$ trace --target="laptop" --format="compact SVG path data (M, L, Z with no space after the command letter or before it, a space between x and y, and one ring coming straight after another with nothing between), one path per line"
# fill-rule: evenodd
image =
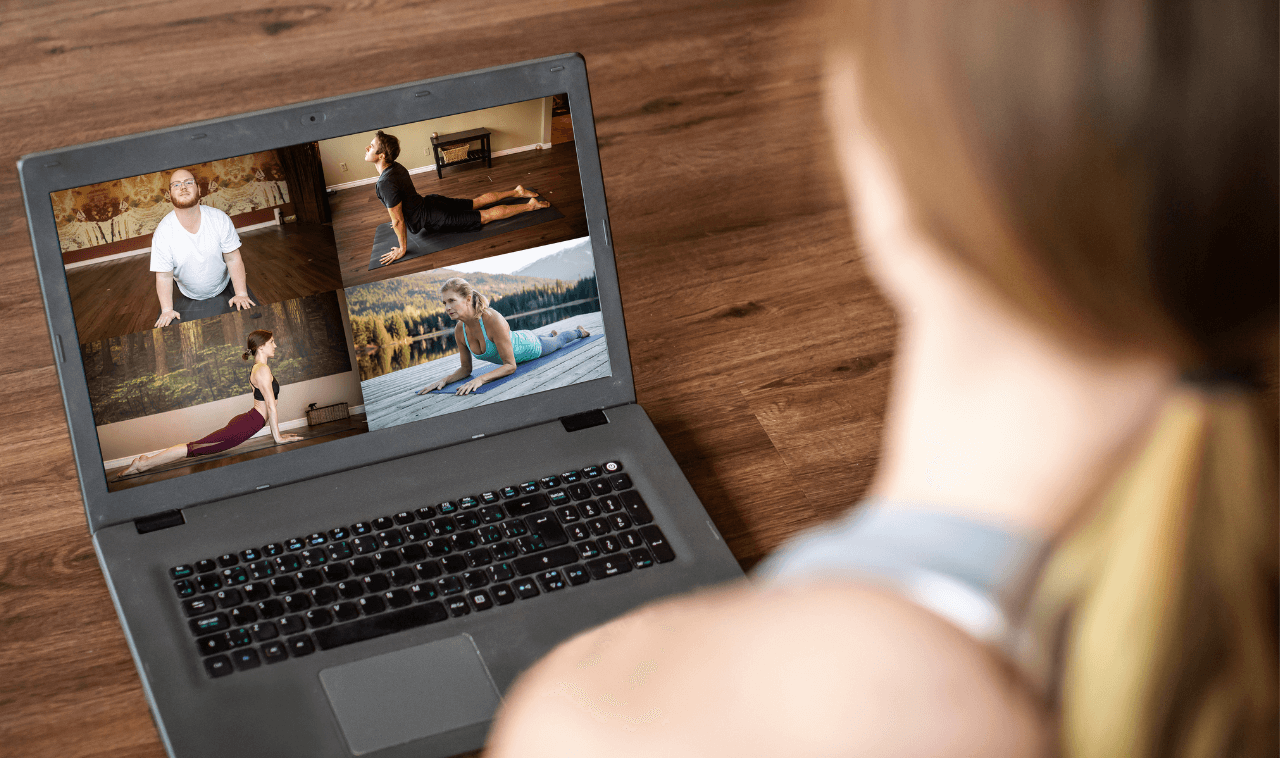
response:
M569 54L28 155L18 167L90 533L162 740L170 756L447 756L481 747L504 693L520 673L562 640L652 600L741 577L743 573L635 397L584 61ZM445 222L393 224L394 209L410 210L403 177L449 217ZM461 280L496 313L459 332L466 307L442 303ZM278 393L250 380L264 363L279 385ZM400 196L387 190L391 172L401 176Z

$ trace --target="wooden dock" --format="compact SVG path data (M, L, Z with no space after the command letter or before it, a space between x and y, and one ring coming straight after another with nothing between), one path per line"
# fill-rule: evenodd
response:
M434 393L418 396L418 391L428 384L452 373L459 368L459 357L455 355L391 373L361 383L369 430L379 429L484 405L610 375L607 351L607 336L585 346L558 355L535 369L484 393L462 396ZM568 318L535 330L534 334L549 335L552 330L565 331L581 325L594 335L603 333L602 315L597 312ZM477 361L472 365L484 365Z

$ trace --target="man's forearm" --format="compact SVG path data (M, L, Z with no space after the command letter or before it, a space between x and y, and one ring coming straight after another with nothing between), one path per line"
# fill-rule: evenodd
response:
M400 249L407 249L407 241L406 224L402 222L397 223L393 222L393 229L396 235Z
M226 261L234 291L237 296L247 296L246 272L242 259L238 253Z
M156 289L161 313L172 310L173 301L172 292L172 277L157 275L156 280Z

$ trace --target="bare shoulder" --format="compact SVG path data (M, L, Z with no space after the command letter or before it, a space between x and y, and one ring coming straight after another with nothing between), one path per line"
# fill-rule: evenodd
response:
M701 756L779 755L796 756L1046 756L1046 720L1039 703L998 658L945 621L893 595L849 582L787 589L758 589L745 584L653 605L568 641L527 673L512 690L493 734L489 758L608 754L619 758L644 755ZM530 745L548 745L544 752L530 751Z
M251 374L251 383L258 384L269 386L273 378L273 374L269 366L263 363L258 363L254 365Z
M504 316L491 307L487 307L481 316L487 329L491 331L498 330L503 333L510 333L510 328Z

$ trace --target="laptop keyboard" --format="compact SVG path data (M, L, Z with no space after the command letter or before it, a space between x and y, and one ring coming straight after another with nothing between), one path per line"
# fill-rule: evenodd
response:
M506 605L675 560L674 552L620 463L612 461L390 515L173 567L168 572L207 674L214 678Z

